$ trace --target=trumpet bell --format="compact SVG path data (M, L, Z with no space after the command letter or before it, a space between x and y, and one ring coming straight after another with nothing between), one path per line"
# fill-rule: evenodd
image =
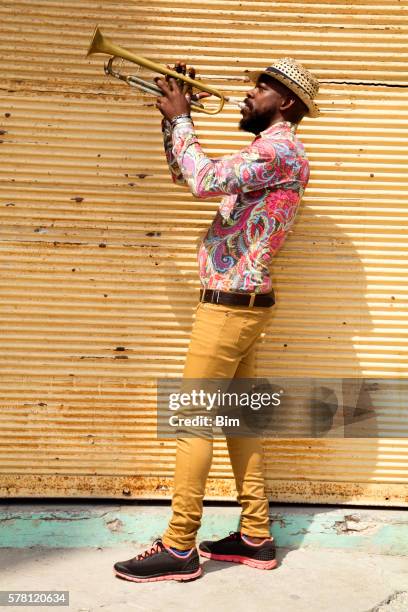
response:
M87 57L92 54L97 53L104 53L110 51L105 51L104 42L106 39L103 35L98 26L96 26L87 52Z

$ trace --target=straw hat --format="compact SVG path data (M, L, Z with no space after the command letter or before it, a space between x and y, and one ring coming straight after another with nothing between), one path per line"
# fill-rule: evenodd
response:
M319 82L307 69L293 58L287 57L278 60L272 65L261 71L251 72L246 72L250 79L256 83L259 77L264 74L268 75L284 84L302 100L308 108L307 116L316 117L321 113L318 107L313 101L319 89Z

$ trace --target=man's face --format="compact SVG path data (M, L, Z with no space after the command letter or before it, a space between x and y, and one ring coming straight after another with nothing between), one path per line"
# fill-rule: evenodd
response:
M258 80L255 87L247 92L247 96L244 101L246 106L241 110L242 118L239 123L239 128L252 133L257 134L266 129L270 126L272 122L279 118L279 110L286 97L286 87L270 77L261 75Z

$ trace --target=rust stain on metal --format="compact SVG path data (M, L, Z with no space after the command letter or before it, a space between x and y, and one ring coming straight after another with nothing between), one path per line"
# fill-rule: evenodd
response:
M45 473L47 474L3 474L0 483L0 495L6 497L47 497L45 496L84 498L99 498L170 499L174 482L172 477L134 476L112 476L93 474L73 475ZM288 482L267 480L267 493L270 500L278 502L306 502L335 503L353 505L367 504L408 507L408 495L406 485L394 485L390 484L362 486L358 494L350 495L353 490L353 483L344 483L340 487L338 483L322 482L318 488L315 482ZM233 478L216 478L212 477L208 479L206 499L215 499L236 500L236 491ZM331 494L326 494L330 488Z

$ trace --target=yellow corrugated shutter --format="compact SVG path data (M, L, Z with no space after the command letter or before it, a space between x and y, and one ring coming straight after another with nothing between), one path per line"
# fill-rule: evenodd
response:
M323 112L319 119L305 119L298 129L311 161L311 179L295 229L274 264L273 275L278 301L273 322L258 352L259 375L407 377L408 352L407 221L408 50L406 1L360 2L292 2L157 0L131 2L78 0L0 1L1 55L1 305L1 495L12 496L104 496L168 497L172 480L175 442L155 439L155 386L157 377L181 375L198 287L195 254L196 239L213 217L218 201L200 201L171 183L162 151L160 118L152 99L138 99L131 88L103 76L103 56L84 58L95 23L116 43L164 64L183 57L195 66L204 80L240 97L247 90L242 71L266 66L279 57L291 55L315 72L322 82L318 100ZM268 488L272 500L407 505L407 439L282 439L266 441ZM195 118L199 139L212 157L240 149L251 137L237 130L238 111L227 106L219 116ZM217 439L208 493L212 498L235 496L225 443Z

